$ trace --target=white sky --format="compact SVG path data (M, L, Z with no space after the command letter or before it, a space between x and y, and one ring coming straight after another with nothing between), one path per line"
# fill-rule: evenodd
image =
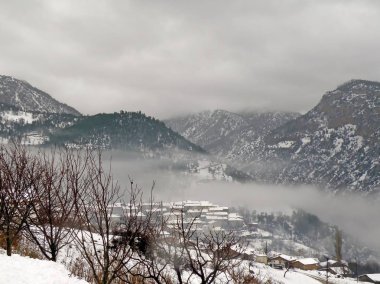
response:
M322 0L255 0L235 1L221 0L213 1L195 0L191 1L157 0L152 1L104 0L0 0L0 74L13 76L27 81L50 94L57 99L74 107L85 114L126 110L139 110L159 118L165 118L187 112L221 108L234 111L251 109L297 111L305 112L314 106L325 92L353 78L380 81L380 1Z

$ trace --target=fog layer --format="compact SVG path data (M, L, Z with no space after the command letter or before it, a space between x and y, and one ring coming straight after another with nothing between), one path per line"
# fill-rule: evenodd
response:
M112 170L121 185L126 187L129 183L128 177L130 177L146 191L146 197L151 188L153 181L155 181L154 198L158 201L203 200L208 200L217 204L237 207L241 206L258 211L269 211L290 213L293 209L301 209L318 216L321 220L333 225L337 225L365 245L380 252L380 207L377 200L373 200L357 195L334 196L310 186L302 186L290 187L282 185L268 185L252 183L244 184L233 182L223 182L203 180L188 174L170 169L170 161L161 160L127 159L128 154L113 154Z

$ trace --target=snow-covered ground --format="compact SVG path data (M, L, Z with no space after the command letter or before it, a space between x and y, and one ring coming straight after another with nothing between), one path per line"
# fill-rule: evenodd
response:
M6 256L3 251L0 251L0 283L15 284L36 284L34 283L43 284L86 284L87 282L83 280L80 280L74 277L70 277L70 272L61 264L55 263L51 261L33 259L15 254L10 257Z
M6 256L4 250L0 250L0 283L15 284L27 284L31 283L46 284L88 284L87 282L70 276L70 272L65 268L63 264L55 263L50 261L34 259L27 257L23 257L15 254L10 257ZM326 276L323 272L313 271L304 271L296 269L288 271L284 277L285 270L275 269L263 264L253 262L251 267L248 261L243 261L242 267L254 275L260 282L264 283L283 284L315 284L323 282ZM352 284L356 283L356 279L348 278L343 279L330 275L329 278L329 283L334 284ZM224 274L218 276L215 283L221 284L229 282ZM192 276L191 283L198 284L199 280ZM364 284L368 282L359 282ZM167 274L170 275L170 270Z
M336 276L329 273L328 278L329 283L334 284L352 284L357 283L357 280L353 278L339 278ZM326 274L325 272L315 271L299 271L299 272L322 280L326 279ZM364 284L368 283L370 282L361 282L359 283Z
M288 271L284 277L285 270L281 270L272 268L263 264L256 263L250 268L254 273L258 279L265 283L270 280L273 281L270 283L283 284L314 284L324 282L326 276L324 272L314 271L304 271L296 269ZM338 278L333 275L329 275L329 283L334 284L352 284L357 283L356 279L350 278ZM368 282L359 282L364 284Z
M265 283L271 280L271 283L282 284L320 284L319 281L296 271L288 271L284 277L285 270L281 270L272 268L266 265L262 264L255 263L251 268L258 279Z

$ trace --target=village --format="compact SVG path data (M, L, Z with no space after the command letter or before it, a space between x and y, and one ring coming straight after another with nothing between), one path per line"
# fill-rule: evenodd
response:
M246 224L242 216L235 212L231 212L229 207L216 205L208 201L195 201L187 200L187 201L151 203L143 203L137 208L131 208L131 206L119 203L112 206L111 222L116 226L123 223L127 217L124 213L138 210L137 215L142 219L149 215L157 217L163 217L166 221L165 229L162 233L163 237L170 237L172 233L179 221L188 224L192 223L196 235L202 233L206 233L210 231L227 232L233 232L247 245L243 251L239 251L239 258L250 262L250 268L256 264L264 265L279 270L283 270L285 276L288 271L293 270L298 270L315 279L329 283L329 279L333 278L340 279L345 278L368 283L380 283L380 274L371 274L357 275L356 271L351 270L347 261L343 260L337 261L334 257L320 256L321 260L315 257L307 257L300 255L294 256L275 251L269 251L268 247L264 246L259 249L256 244L258 240L266 244L273 236L268 232L261 230L259 223L253 222ZM253 269L251 273L255 273Z

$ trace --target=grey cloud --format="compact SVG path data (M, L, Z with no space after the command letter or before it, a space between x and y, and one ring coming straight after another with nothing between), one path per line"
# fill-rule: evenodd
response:
M164 118L184 112L221 108L232 110L247 109L275 109L291 111L306 111L316 104L323 93L352 78L380 80L380 64L378 28L380 22L380 3L376 1L303 1L299 0L281 1L277 0L265 1L76 1L37 0L30 1L0 1L0 73L22 78L85 113L110 112L122 109L143 111L149 114Z

